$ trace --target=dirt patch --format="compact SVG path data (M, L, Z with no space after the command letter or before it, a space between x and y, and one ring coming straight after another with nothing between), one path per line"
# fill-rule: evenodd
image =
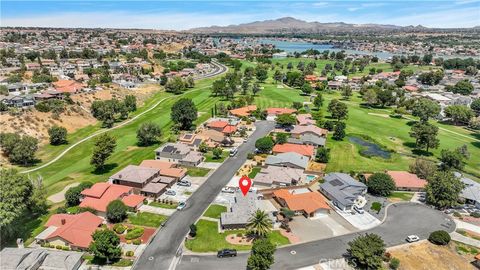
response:
M392 255L400 260L400 270L428 270L432 269L441 270L446 269L444 270L460 269L464 270L471 269L476 269L469 263L471 260L458 254L454 250L454 244L450 244L449 246L437 246L427 242L424 242L411 245L405 245L400 247L392 248L388 250Z
M227 235L226 238L225 238L228 243L235 245L251 245L254 239L243 236L240 237L235 234L229 234L231 235Z

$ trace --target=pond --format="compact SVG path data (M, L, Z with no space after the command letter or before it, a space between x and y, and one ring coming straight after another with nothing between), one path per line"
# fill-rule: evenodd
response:
M360 151L361 154L369 157L374 156L380 157L385 159L389 159L391 157L391 153L380 146L372 142L366 141L365 139L358 137L351 136L350 138L349 136L349 141L356 144L361 146L362 148Z

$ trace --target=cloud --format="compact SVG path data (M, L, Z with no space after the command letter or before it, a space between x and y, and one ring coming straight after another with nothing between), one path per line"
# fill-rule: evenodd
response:
M328 6L329 3L327 2L318 2L311 4L316 7L323 7Z
M346 9L348 9L348 11L354 12L352 11L356 11L362 8L358 7L350 7Z

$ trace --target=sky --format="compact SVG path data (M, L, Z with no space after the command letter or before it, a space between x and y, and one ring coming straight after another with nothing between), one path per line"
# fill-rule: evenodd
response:
M60 1L42 1L0 0L0 26L51 27L123 28L133 28L175 30L186 30L191 28L218 25L222 26L278 18L287 16L308 21L329 22L342 22L360 24L369 23L403 25L422 25L428 27L452 28L480 26L480 0L418 1L411 0L395 1L376 1L372 0L340 1L261 1L246 0L240 1L142 1L105 0L101 1L86 0L82 1L65 0Z

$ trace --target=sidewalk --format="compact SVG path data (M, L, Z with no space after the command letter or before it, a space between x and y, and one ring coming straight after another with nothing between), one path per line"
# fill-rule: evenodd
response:
M477 226L473 224L469 223L456 219L454 219L455 224L456 222L457 229L464 229L480 234L480 226Z
M454 232L450 234L452 239L453 240L475 247L480 248L480 241L469 237L464 236L456 232Z

